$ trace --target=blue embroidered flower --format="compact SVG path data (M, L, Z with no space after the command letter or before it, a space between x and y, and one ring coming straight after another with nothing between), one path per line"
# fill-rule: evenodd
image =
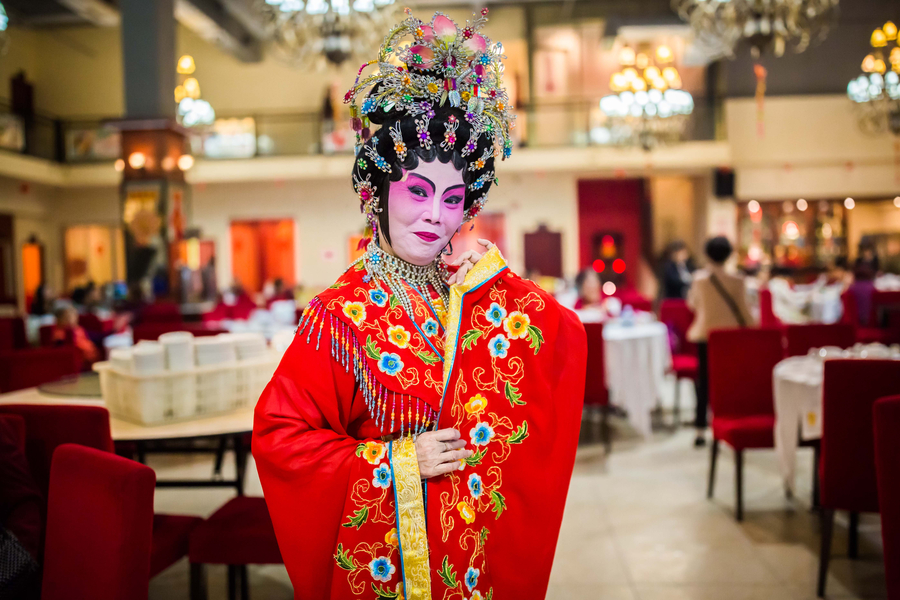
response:
M494 431L487 423L479 422L470 432L470 437L473 445L480 446L487 445L494 436Z
M374 485L379 488L388 488L391 484L391 474L390 469L387 463L382 463L373 470L374 479L373 480Z
M396 567L391 563L388 557L377 557L368 564L373 578L377 581L384 582L388 582L396 571Z
M510 346L509 342L503 334L499 334L488 342L489 351L491 356L497 358L505 358L507 355L507 351Z
M480 575L480 570L472 567L469 567L465 575L465 584L470 592L476 587L478 578Z
M475 473L471 473L468 479L468 487L473 498L478 499L482 495L483 489L483 485L481 477Z
M486 317L489 322L496 327L501 326L503 320L507 315L507 311L497 303L493 302L486 312Z
M438 332L438 323L433 319L429 318L424 322L423 326L423 330L426 335L430 337L436 335Z
M380 307L384 307L388 301L388 297L386 293L380 289L374 289L369 291L369 299L376 305Z
M385 352L382 353L378 362L378 366L379 370L389 375L395 375L403 369L403 363L399 355Z
M377 107L375 99L369 96L363 103L361 107L361 114L367 114L374 111Z

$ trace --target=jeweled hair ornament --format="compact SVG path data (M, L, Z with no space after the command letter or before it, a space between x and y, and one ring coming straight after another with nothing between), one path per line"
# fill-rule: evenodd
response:
M407 147L403 140L402 134L399 120L389 130L390 135L394 143L394 150L398 160L402 161L405 160L407 153Z

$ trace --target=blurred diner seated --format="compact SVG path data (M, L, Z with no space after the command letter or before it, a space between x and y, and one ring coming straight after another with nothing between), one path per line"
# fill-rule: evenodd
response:
M684 242L679 239L670 243L666 249L661 272L661 299L685 299L690 286L695 268L689 250Z
M687 297L688 306L695 312L695 318L687 334L688 340L697 345L698 367L696 390L697 400L694 426L696 430L695 447L705 446L705 430L707 426L708 398L708 373L707 344L709 332L718 329L754 327L754 321L747 306L744 277L726 272L725 264L734 250L731 243L725 236L717 236L709 239L704 247L708 262L705 268L696 272Z
M848 290L856 304L858 324L863 327L878 326L871 322L872 310L872 299L875 288L875 280L880 270L880 260L872 243L865 239L858 245L858 254L853 266L853 281Z
M284 282L282 278L276 278L272 284L272 287L270 293L266 294L266 308L270 308L273 302L285 300L294 300L294 293L292 289L285 287Z
M51 333L51 346L58 346L73 345L78 348L83 357L85 370L100 358L98 349L88 336L84 328L78 324L78 311L72 306L62 306L55 311L56 321Z
M578 297L574 306L575 310L590 309L600 309L602 306L603 295L602 295L600 278L596 271L591 267L587 267L577 274L575 281Z

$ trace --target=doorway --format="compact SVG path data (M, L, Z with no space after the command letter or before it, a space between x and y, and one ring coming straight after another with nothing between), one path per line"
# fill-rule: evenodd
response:
M291 289L295 284L294 221L290 219L262 220L232 221L230 228L232 255L232 273L234 281L239 284L250 294L261 292L266 284L281 278L286 288Z

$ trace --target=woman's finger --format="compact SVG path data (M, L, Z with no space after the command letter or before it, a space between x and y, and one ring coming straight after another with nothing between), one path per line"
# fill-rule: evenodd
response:
M486 239L480 238L476 241L483 246L488 250L492 249L495 245L490 241Z
M453 428L447 428L445 429L441 429L431 433L430 437L437 441L451 442L460 439L460 432ZM423 436L428 434L422 434Z
M451 452L446 452L441 455L442 462L457 462L468 457L473 455L473 452L471 450L464 449L460 450L456 450Z
M443 451L445 453L460 449L465 448L467 444L466 440L460 439L459 440L447 442L441 442L445 445Z
M459 265L466 261L470 261L476 253L474 250L467 250L462 254L454 261L450 264L454 265Z
M450 462L439 465L434 469L436 475L445 474L460 470L462 470L464 466L462 462L457 461L453 462Z

